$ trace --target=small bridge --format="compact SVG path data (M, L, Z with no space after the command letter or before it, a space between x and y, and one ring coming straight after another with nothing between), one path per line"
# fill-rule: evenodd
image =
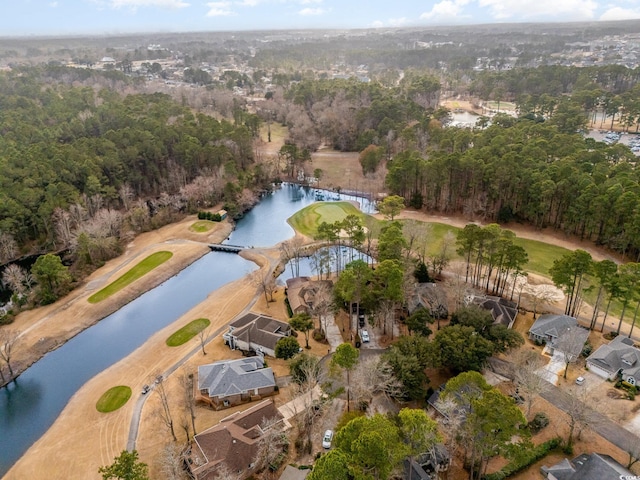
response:
M209 248L213 251L216 251L232 253L238 253L246 248L241 246L224 244L209 244Z

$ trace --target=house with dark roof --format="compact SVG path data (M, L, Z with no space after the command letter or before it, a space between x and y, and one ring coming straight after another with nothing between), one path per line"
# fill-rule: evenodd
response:
M587 358L586 363L589 370L604 378L614 380L618 377L632 385L640 385L640 349L636 348L632 339L620 335L615 338L608 344L601 346Z
M430 451L417 456L415 459L405 459L403 463L404 467L404 480L437 480L440 473L448 470L451 464L451 457L446 447L442 444L436 444Z
M232 349L238 349L244 352L254 352L260 355L267 355L275 357L275 347L278 340L291 334L291 328L288 323L283 322L267 316L253 313L247 313L247 314L229 324L229 331L223 334L224 341Z
M239 474L239 478L248 478L255 470L260 441L265 433L265 428L279 428L282 417L276 408L272 400L265 400L242 412L237 412L223 419L216 425L196 435L187 455L187 465L192 477L197 480L212 480L218 477L220 469L225 468L231 472Z
M483 295L479 296L475 295L469 299L469 304L477 305L479 307L490 312L493 318L494 324L500 324L508 328L512 328L518 312L516 303L497 296Z
M571 348L573 351L563 353L574 355L579 355L589 335L589 330L580 326L575 318L566 315L546 314L540 316L533 324L528 333L529 339L538 342L545 343L549 349L552 355L556 349L562 351L562 348ZM572 341L563 341L566 335Z
M258 400L276 393L276 382L274 374L271 368L264 368L264 362L259 356L217 362L198 367L198 376L196 401L218 409L230 407L251 401Z
M548 480L595 480L618 479L628 476L631 478L635 478L633 473L608 455L596 453L590 454L582 454L572 460L564 459L557 464L549 467L545 466L541 467L541 472L544 478Z
M434 283L423 282L415 284L412 292L409 296L406 303L408 313L412 314L418 309L423 308L428 311L432 318L439 319L444 319L448 317L447 297L445 292L438 284Z

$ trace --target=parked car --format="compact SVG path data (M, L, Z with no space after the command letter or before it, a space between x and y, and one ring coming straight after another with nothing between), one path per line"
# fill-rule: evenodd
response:
M323 437L322 444L323 448L328 449L332 446L331 445L333 437L333 431L331 430L326 430Z
M143 395L149 392L150 390L150 386L145 384L142 388L142 393Z
M581 376L577 377L575 382L577 385L581 385L585 382L585 378Z
M370 339L368 332L366 330L362 330L360 335L363 343L369 343Z
M365 315L360 313L358 321L359 323L359 327L361 328L365 326Z

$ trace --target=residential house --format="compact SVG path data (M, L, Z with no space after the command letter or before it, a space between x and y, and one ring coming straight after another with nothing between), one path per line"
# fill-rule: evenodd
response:
M579 355L589 335L589 330L578 325L576 318L565 315L546 314L540 316L533 324L528 333L529 339L537 342L546 343L551 355L556 350L573 355ZM564 352L569 348L571 351Z
M329 280L321 280L315 281L303 276L291 278L286 281L287 291L287 296L293 314L304 313L310 313L316 300L316 295L321 288L326 288L331 292L332 282Z
M275 347L278 340L291 334L291 328L288 323L283 322L267 316L253 313L249 313L229 324L229 331L222 336L231 349L238 349L244 352L254 352L260 355L267 355L275 357Z
M565 459L555 465L548 467L545 466L541 467L541 472L544 478L548 480L601 480L626 478L635 478L633 473L608 455L596 453L590 454L582 454L570 461Z
M434 319L446 319L448 316L447 299L446 294L442 288L435 283L417 283L407 301L407 309L409 314L413 314L418 309L423 308L427 310Z
M608 344L601 346L587 358L586 363L589 370L604 378L612 380L616 380L618 377L632 385L640 385L640 349L636 348L632 339L619 335Z
M264 361L259 357L255 356L236 360L227 360L205 365L198 367L198 376L196 402L203 403L216 409L226 408L262 398L276 393L276 383L274 374L271 368L264 368Z
M237 412L223 419L216 425L196 435L187 456L187 465L193 478L197 480L212 480L219 477L219 469L224 468L231 472L239 474L239 478L248 478L255 470L260 441L264 436L267 425L271 428L278 428L281 417L272 400L265 400L242 412Z
M414 459L404 461L404 480L436 480L440 478L439 474L448 470L451 464L451 457L446 447L442 444L437 444L428 452L418 456Z
M487 295L477 296L474 295L465 301L469 304L476 305L483 309L488 310L491 314L495 324L501 324L508 328L512 328L518 312L516 303L500 297Z

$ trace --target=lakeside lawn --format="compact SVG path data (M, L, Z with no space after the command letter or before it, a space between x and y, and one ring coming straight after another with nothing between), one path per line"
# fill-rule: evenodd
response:
M172 334L166 341L166 345L170 347L174 347L182 345L194 337L210 325L210 320L206 318L199 318L189 323Z
M144 259L116 280L89 297L88 302L95 304L107 298L132 283L171 258L174 253L167 251L161 251L153 254Z
M108 413L116 410L122 407L128 401L132 394L131 388L127 386L116 386L106 391L96 403L96 409L102 413Z
M215 222L208 220L199 220L193 223L189 228L189 230L198 233L204 233L209 231L213 229L215 225Z
M344 202L317 202L310 205L297 212L288 219L288 223L297 231L307 236L314 238L317 234L317 228L323 222L330 224L337 221L341 221L349 215L355 215L362 219L366 215L351 203L343 201Z

